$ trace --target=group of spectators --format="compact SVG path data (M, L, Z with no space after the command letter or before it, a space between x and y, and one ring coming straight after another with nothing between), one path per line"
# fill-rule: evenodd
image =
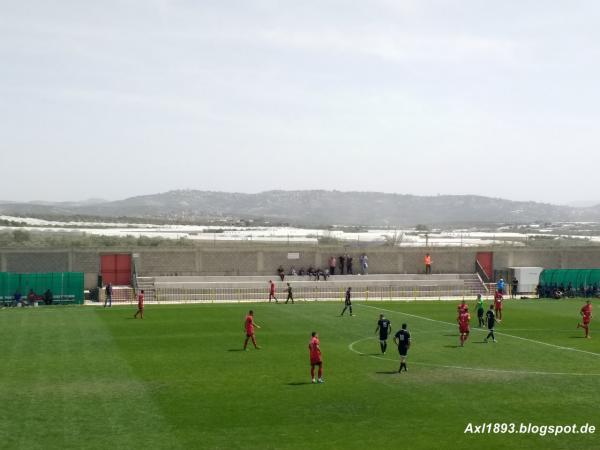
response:
M310 266L306 269L303 267L297 270L293 265L289 270L287 275L296 276L308 276L310 280L313 276L316 281L322 279L326 280L331 276L338 274L339 275L351 275L355 274L353 257L346 254L336 257L331 255L328 259L328 268L324 269L317 267ZM360 274L364 275L368 274L368 256L364 253L359 256ZM286 274L284 267L280 265L277 270L278 275L282 281L284 281Z
M43 301L47 305L53 305L53 294L49 288L43 295L36 294L34 290L30 288L30 290L26 297L23 297L19 289L13 294L13 300L11 306L15 307L20 305L23 306L33 306L35 302Z
M556 284L557 283L544 285L538 284L536 290L539 298L552 298L556 299L565 298L583 297L588 298L600 296L600 288L597 283L592 284L587 286L582 284L577 288L574 287L570 281L565 288L564 283Z

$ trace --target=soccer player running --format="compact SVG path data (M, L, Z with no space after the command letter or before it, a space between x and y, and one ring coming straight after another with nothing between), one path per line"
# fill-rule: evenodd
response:
M481 294L477 294L477 302L475 308L477 313L478 321L478 327L480 328L485 325L484 316L484 303Z
M591 321L592 315L592 307L591 300L587 299L585 305L581 308L580 313L582 317L582 323L577 323L577 328L584 328L585 332L585 338L590 338L589 331L589 325Z
M320 343L317 332L313 331L311 334L311 339L308 346L309 350L311 370L311 377L312 383L318 382L319 383L323 383L324 381L322 377L323 372L323 368L322 357L320 347ZM318 380L315 379L315 366L318 366Z
M502 319L503 299L503 295L501 291L497 290L494 297L494 307L497 318L497 320L499 323Z
M348 287L345 294L345 306L340 316L343 316L347 308L348 309L349 309L350 316L353 316L351 298L351 287Z
M460 341L460 346L463 347L465 342L468 338L470 331L469 324L471 317L468 311L462 311L457 319L459 325Z
M270 303L273 298L278 304L278 300L275 295L275 285L273 281L271 280L269 280L269 301Z
M247 344L249 339L251 339L255 349L260 349L256 342L254 331L255 327L260 329L260 326L254 322L253 311L251 309L245 319L244 326L246 337L243 348L244 351L247 351Z
M495 323L497 322L494 311L494 306L490 304L490 307L486 313L487 329L488 327L489 332L485 339L484 340L485 343L487 343L488 339L491 338L495 344L497 342L495 338L494 331Z
M388 336L391 331L391 322L383 316L385 314L380 314L377 326L375 332L376 333L379 331L380 346L382 354L385 354L387 349L387 342Z
M398 371L400 373L404 367L405 373L407 370L406 361L408 350L411 344L411 337L410 333L407 329L407 324L403 323L400 330L395 334L394 340L398 348L399 353L400 357L400 367Z
M138 295L138 307L137 311L134 315L134 319L136 319L139 313L141 319L145 318L144 317L144 290L141 290L139 294Z
M293 304L294 304L294 300L293 295L292 288L290 284L291 283L287 283L287 298L285 303L287 304L290 299L292 303Z

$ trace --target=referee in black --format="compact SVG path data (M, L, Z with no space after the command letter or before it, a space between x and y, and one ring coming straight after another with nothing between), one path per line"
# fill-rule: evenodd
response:
M410 333L407 329L407 324L403 323L401 329L395 334L394 340L397 345L400 356L400 367L398 372L400 373L404 367L405 373L407 370L406 361L408 350L410 346L411 342L411 337Z

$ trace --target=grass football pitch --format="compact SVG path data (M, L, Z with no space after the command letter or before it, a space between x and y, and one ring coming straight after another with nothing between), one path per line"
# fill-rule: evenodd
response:
M448 448L471 449L600 449L600 433L543 434L549 428L539 428L537 433L515 433L525 426L600 426L600 337L591 326L592 339L584 339L582 329L576 329L583 300L506 300L503 321L497 328L498 343L482 343L485 333L476 328L476 317L471 323L471 335L464 348L457 347L456 302L354 302L355 317L339 317L343 303L250 304L147 306L144 320L133 320L133 307L52 307L3 309L0 314L3 343L0 353L0 448L43 449L57 448L282 449ZM374 330L380 312L391 320L394 332L406 321L413 337L406 373L398 374L398 352L390 340L387 353L382 356ZM307 347L312 330L319 332L324 363L324 384L311 385ZM254 309L259 350L241 351L244 336L243 321L248 309ZM483 426L482 433L464 433L469 426Z

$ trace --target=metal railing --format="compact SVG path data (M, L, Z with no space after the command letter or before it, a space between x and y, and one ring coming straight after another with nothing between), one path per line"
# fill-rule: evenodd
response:
M215 303L238 302L268 302L268 293L262 288L198 288L194 289L184 288L156 288L154 301L149 303L165 304L172 303ZM474 297L478 294L484 294L483 290L461 286L442 288L427 286L415 287L384 286L371 288L370 287L352 289L352 299L357 300L372 301L421 299L467 298ZM333 287L315 287L297 288L293 291L294 301L342 301L345 296L345 289ZM288 294L284 291L277 295L278 301L285 301Z

